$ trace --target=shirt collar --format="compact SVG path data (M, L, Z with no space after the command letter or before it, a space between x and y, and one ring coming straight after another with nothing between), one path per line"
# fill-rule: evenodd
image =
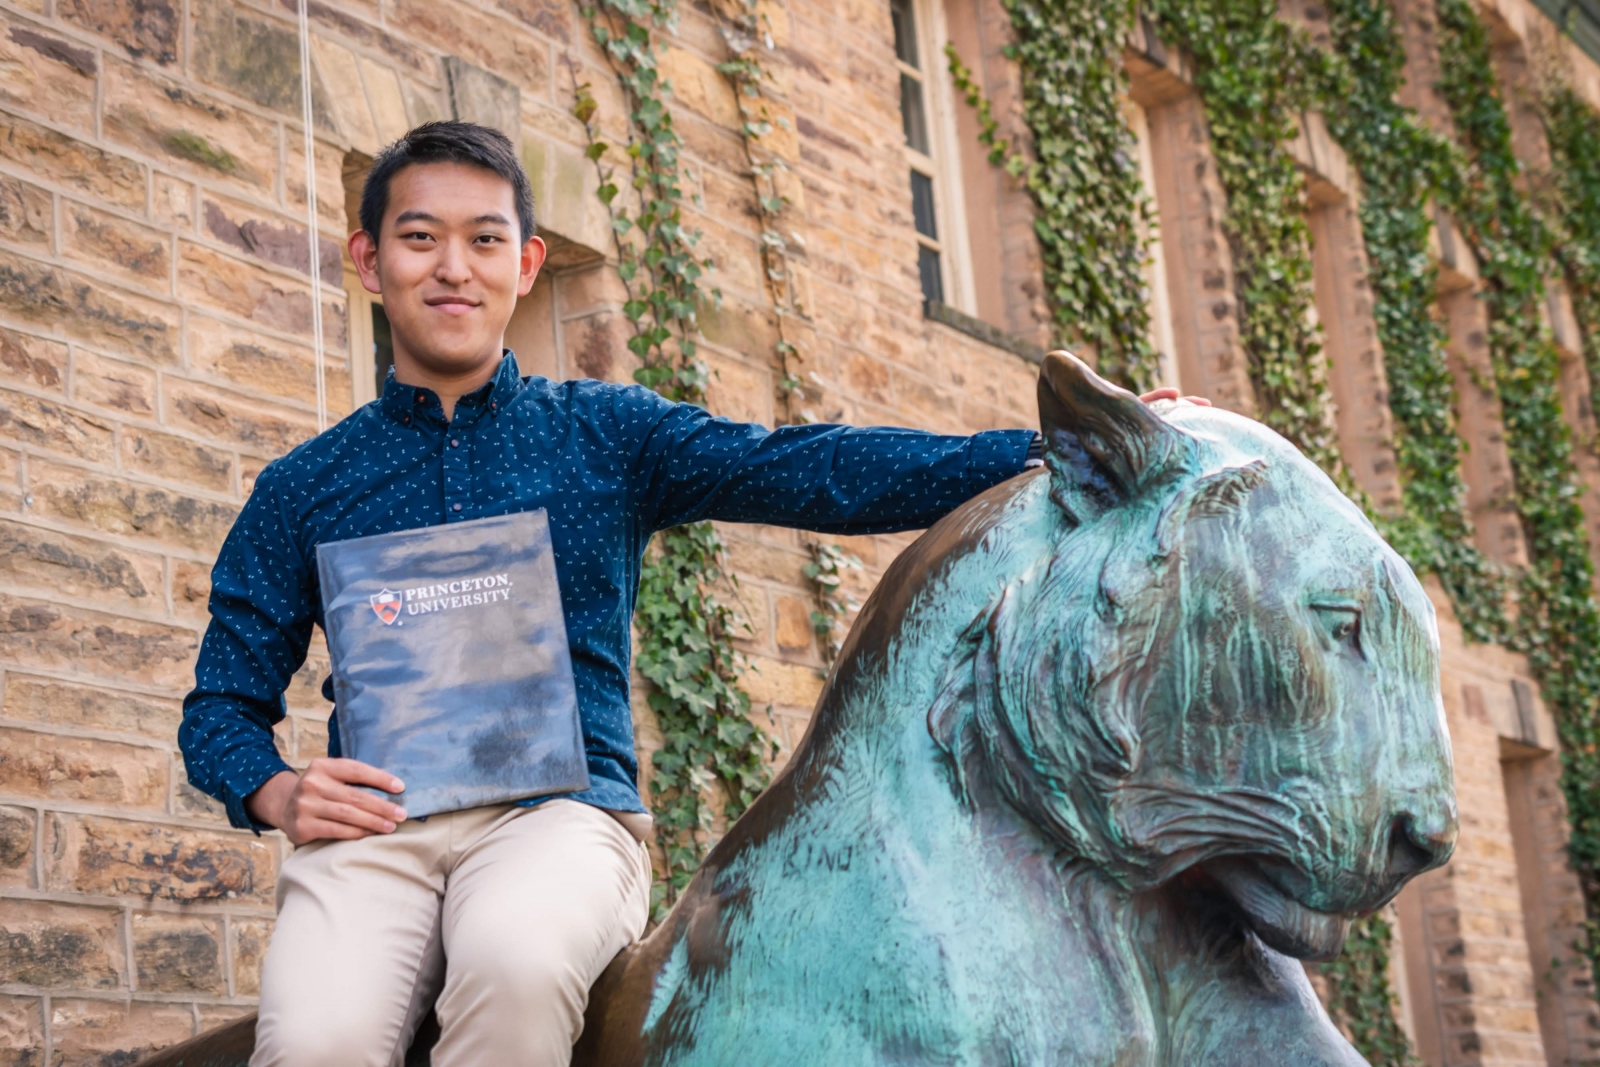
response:
M481 388L460 398L457 403L459 409L481 408L493 417L506 410L525 385L513 352L505 348L501 362L494 377ZM419 415L427 415L438 421L443 422L443 410L437 395L432 390L399 382L391 368L385 381L381 402L383 409L389 416L406 425L412 425Z

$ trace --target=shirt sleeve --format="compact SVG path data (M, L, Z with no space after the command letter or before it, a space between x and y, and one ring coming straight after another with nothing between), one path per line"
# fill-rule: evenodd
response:
M226 538L213 570L209 607L212 616L196 664L196 686L185 699L178 741L191 784L222 802L234 827L265 829L245 811L244 799L274 775L289 768L274 744L273 726L285 716L283 693L306 657L315 618L315 587L310 568L292 534L293 527L276 483L274 467L263 470L251 495Z
M918 430L817 424L769 428L713 416L692 404L673 404L643 390L632 402L649 407L649 418L629 420L648 424L635 459L636 498L653 530L705 519L793 526L844 536L925 528L976 494L1022 471L1035 431L1020 429L982 432L971 436L945 436Z

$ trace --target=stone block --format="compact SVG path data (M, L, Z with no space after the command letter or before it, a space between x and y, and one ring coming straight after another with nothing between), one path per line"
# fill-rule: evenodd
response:
M136 210L141 210L146 200L145 167L133 161L104 151L15 116L0 113L0 157L25 168L37 176L63 185L100 200Z
M278 132L274 123L209 96L199 95L180 82L169 80L157 73L109 58L105 61L103 134L107 139L170 161L174 168L227 179L268 195L274 188L278 163Z
M70 335L116 353L135 355L155 363L168 364L177 362L177 308L131 294L77 273L0 251L0 312L18 322L63 330Z
M222 924L218 921L165 913L134 913L132 917L132 952L140 992L189 993L224 996L226 989L222 968Z
M231 0L190 0L193 18L190 48L192 71L197 78L250 100L266 108L282 112L297 120L302 116L300 56L296 27L291 23L261 18ZM325 111L326 92L313 70L313 122L330 130L334 126Z
M309 337L312 331L310 290L307 285L192 242L179 240L178 290L182 298L276 329ZM324 330L331 324L325 314Z
M182 18L182 4L168 0L60 0L55 7L58 16L110 39L136 59L148 59L163 65L175 63L178 57Z
M44 1067L44 1050L42 999L31 997L0 995L0 1067Z
M8 674L0 715L8 719L136 734L170 744L175 739L181 715L178 701L117 692L118 691L13 673Z
M162 232L71 200L63 201L61 214L64 255L142 286L165 294L170 291L171 238Z
M180 230L188 230L193 228L196 216L195 207L195 187L192 183L166 174L157 173L152 176L152 216L156 221L174 226Z
M94 673L116 680L175 688L192 685L192 665L199 645L196 631L0 593L0 656L13 667Z
M338 147L319 140L315 144L319 226L323 234L341 241L357 225L353 218L347 228L344 211L345 201L342 173L345 152ZM290 216L298 221L306 217L305 161L302 137L289 137L286 146L284 176L284 202ZM323 277L326 284L338 285L339 277Z
M496 0L497 8L533 29L543 36L564 44L570 43L572 39L574 8L557 0Z
M170 377L164 381L167 420L170 425L270 457L277 457L316 433L314 417L276 407L247 403L234 394L197 383ZM252 481L257 468L248 472Z
M403 135L411 126L407 118L404 98L398 74L391 68L377 63L364 56L359 59L362 80L366 89L366 96L381 145L391 143Z
M211 831L99 817L51 813L47 818L45 849L48 855L47 888L100 895L141 898L187 904L235 901L266 905L271 902L277 867L276 846L244 832Z
M807 709L813 706L821 692L824 678L814 667L797 665L763 657L752 657L751 662L754 668L743 675L741 681L752 702L752 706L759 707L770 703L789 707Z
M0 364L9 380L36 389L55 392L63 392L68 362L68 347L60 342L0 327Z
M4 727L0 729L0 794L42 800L64 800L110 805L128 811L164 809L167 789L167 753L160 749Z
M328 756L329 732L325 712L314 717L300 716L292 716L293 730L292 759L298 765L304 765L314 758L319 758ZM319 701L320 705L325 709L327 703Z
M48 253L52 243L52 197L47 191L17 179L0 176L0 238L15 244L27 246Z
M121 444L122 462L126 470L215 492L232 494L235 458L227 451L205 446L175 435L128 426L123 429Z
M445 56L442 61L446 82L447 99L454 118L493 128L505 134L515 146L520 146L521 108L519 86L495 73L455 56Z
M255 396L285 398L313 405L316 396L315 367L313 350L198 315L189 317L189 358L192 369L223 379ZM324 373L332 388L329 360L325 358Z
M193 1010L190 1005L143 1001L78 1000L53 997L50 1007L52 1041L56 1056L50 1067L106 1067L139 1063L150 1053L185 1040L194 1034Z
M172 563L171 596L174 613L198 626L206 624L209 620L208 603L211 585L209 565L175 559Z
M658 60L661 76L670 83L675 112L678 105L687 108L722 127L737 129L742 121L731 81L706 60L685 49L668 45L661 49Z
M198 552L216 553L238 512L233 505L180 494L176 491L134 483L121 476L104 475L62 466L39 464L33 489L36 514L118 535L149 538L168 544L177 544Z
M137 417L154 418L157 412L157 378L154 371L129 362L114 360L79 347L73 361L73 399L79 402L112 409Z
M165 613L165 568L160 556L0 518L0 579L13 588L33 588L47 596L57 594L93 601L104 606L116 605L149 613Z
M284 267L309 275L309 234L303 225L240 203L206 197L201 204L202 228L212 237L236 250ZM319 232L320 268L322 278L332 280L340 277L343 269L340 242Z
M45 449L92 460L107 461L112 454L112 430L109 424L88 413L75 410L59 403L0 389L0 437Z
M780 596L776 598L777 621L776 638L779 648L791 652L810 652L814 633L811 615L815 605L793 596Z
M231 922L232 956L234 971L234 990L236 996L258 996L260 987L260 972L266 953L273 924L271 920L236 920Z
M312 34L311 41L314 63L328 92L328 107L344 135L356 149L373 157L382 144L362 90L359 65L353 52L321 34Z
M22 109L46 116L53 122L93 132L95 79L98 67L93 50L61 37L39 25L19 18L0 18L5 33L0 34L0 68L6 71L6 78L0 82L0 104L10 109Z
M628 338L632 336L631 324L618 312L603 311L564 323L565 345L565 373L571 377L581 377L616 382L631 382L630 353L626 347Z
M122 933L122 914L117 910L9 898L4 909L0 909L0 983L52 988L115 989L126 986Z
M0 888L30 888L34 886L34 875L36 814L33 809L0 805Z

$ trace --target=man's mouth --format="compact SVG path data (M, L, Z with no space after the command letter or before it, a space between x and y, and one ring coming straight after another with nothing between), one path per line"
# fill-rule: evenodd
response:
M428 298L424 301L426 305L449 314L464 314L473 310L480 306L480 302L464 296L447 295Z
M1204 868L1236 906L1254 933L1269 947L1296 959L1324 961L1334 959L1341 951L1351 920L1348 915L1316 911L1300 903L1281 889L1252 862L1239 858L1227 858L1206 864Z

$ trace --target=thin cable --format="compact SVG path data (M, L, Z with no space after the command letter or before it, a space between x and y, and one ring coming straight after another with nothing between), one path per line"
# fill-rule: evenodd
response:
M315 151L309 41L308 0L299 0L297 5L304 142L306 196L308 220L309 266L312 294L312 316L316 397L317 430L321 434L327 427L327 406L324 369L324 343L321 302L320 242L318 218Z

